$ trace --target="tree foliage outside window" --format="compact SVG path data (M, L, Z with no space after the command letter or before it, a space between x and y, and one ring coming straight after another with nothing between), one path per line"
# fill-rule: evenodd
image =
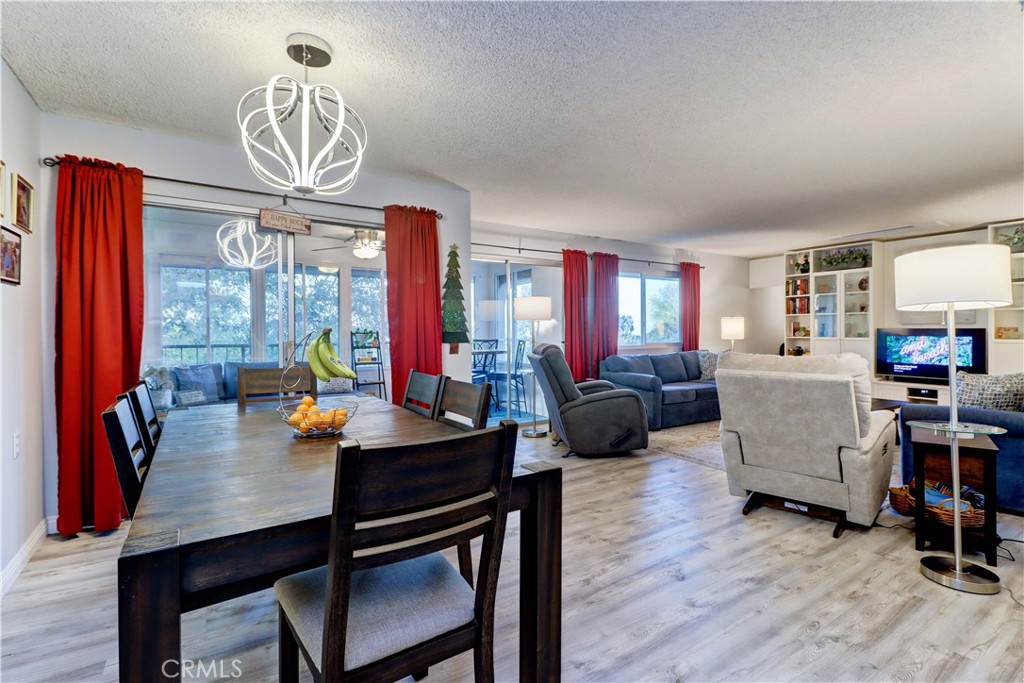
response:
M251 360L251 310L249 272L224 268L207 268L203 266L171 266L160 268L162 322L161 339L163 360L164 364L221 362L228 360Z
M650 276L639 274L619 274L619 311L618 344L625 347L652 344L678 343L681 339L679 319L680 311L678 278Z
M351 274L351 329L366 329L379 332L382 343L386 345L388 337L386 314L384 303L385 280L382 271L375 269L352 269ZM383 353L386 361L388 353Z

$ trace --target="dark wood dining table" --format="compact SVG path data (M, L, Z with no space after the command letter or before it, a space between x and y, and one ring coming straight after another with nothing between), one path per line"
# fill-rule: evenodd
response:
M136 513L118 561L119 680L146 683L161 680L181 680L181 614L270 587L280 577L326 564L337 445L343 437L368 445L426 439L457 433L455 427L432 421L371 396L343 397L358 404L358 410L339 438L295 439L271 403L239 414L235 405L206 406L170 411ZM520 511L520 679L524 681L559 681L561 665L561 531L562 485L561 468L548 462L517 461L513 479L510 509Z

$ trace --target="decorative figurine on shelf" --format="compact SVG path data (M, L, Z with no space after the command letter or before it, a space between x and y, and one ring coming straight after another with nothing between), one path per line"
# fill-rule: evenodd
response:
M810 264L808 254L804 253L797 257L790 259L789 263L794 273L805 274L810 271Z

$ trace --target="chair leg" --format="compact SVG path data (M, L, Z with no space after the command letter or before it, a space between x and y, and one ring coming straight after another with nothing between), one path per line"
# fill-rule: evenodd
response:
M481 642L478 642L474 648L474 675L475 683L494 683L493 646L493 638L488 636L488 634L483 634L481 638Z
M279 606L279 683L299 683L299 660L298 645L289 625L283 609Z
M457 547L460 574L466 580L470 587L474 586L473 571L473 563L470 542L462 542Z

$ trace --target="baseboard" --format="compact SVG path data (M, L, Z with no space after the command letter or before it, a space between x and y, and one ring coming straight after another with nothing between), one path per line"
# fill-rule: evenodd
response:
M0 599L4 596L17 579L37 548L45 538L47 534L47 520L40 521L21 547L18 552L4 568L0 574Z
M57 515L46 517L47 529L47 535L53 535L58 533L57 528Z

